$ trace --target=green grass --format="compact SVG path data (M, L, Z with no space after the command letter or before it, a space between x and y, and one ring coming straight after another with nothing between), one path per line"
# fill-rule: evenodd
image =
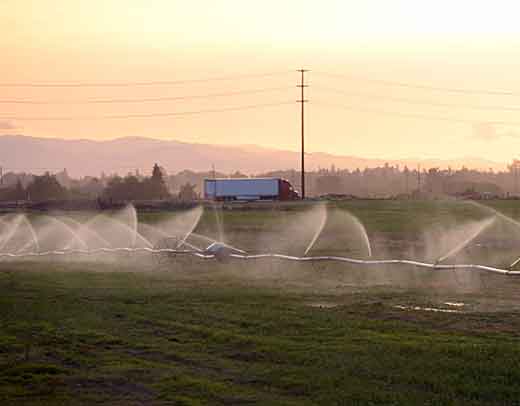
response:
M520 400L520 348L517 343L520 320L515 313L415 314L395 309L391 303L425 302L441 300L424 291L373 289L330 293L291 289L286 292L263 285L232 278L223 271L214 276L209 272L198 278L189 275L162 272L149 275L123 272L80 272L82 264L72 271L37 264L36 270L0 275L0 332L0 403L5 404L86 404L99 402L115 404L242 404L468 404L511 405ZM317 302L338 305L330 308L308 306ZM20 264L18 269L28 268L28 264Z
M101 404L136 405L140 404L211 405L219 404L356 405L491 405L520 404L520 319L519 280L494 275L476 275L470 280L452 272L432 274L428 271L358 268L351 266L318 266L271 262L248 264L195 261L167 262L159 266L154 261L121 255L116 260L94 263L80 262L26 261L0 262L0 404ZM339 202L334 204L359 216L372 239L382 235L397 239L413 239L430 226L485 218L489 213L468 203L439 201L372 201ZM282 230L310 205L293 205L282 209L225 210L221 212L226 234L234 243L254 245L259 234ZM464 301L463 313L440 313L397 309L396 305L446 308L444 301ZM520 217L518 201L485 202L515 219ZM211 233L215 227L215 214L207 210L197 231ZM170 213L140 213L140 220L154 223Z

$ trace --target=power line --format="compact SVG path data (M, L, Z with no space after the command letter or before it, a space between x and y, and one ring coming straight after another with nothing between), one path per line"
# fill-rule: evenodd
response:
M142 118L165 117L195 115L209 113L216 113L234 111L246 110L291 104L295 101L285 101L283 102L247 105L216 109L212 109L188 111L157 113L133 114L110 115L92 116L60 116L38 117L8 116L0 117L1 120L38 121L63 121L86 120L98 120Z
M404 98L389 96L383 96L375 94L360 93L356 92L346 91L340 89L320 85L312 87L344 95L370 99L375 99L392 101L411 104L415 104L428 105L436 107L461 108L480 110L490 110L513 111L520 111L520 107L516 107L492 105L483 105L461 104L445 103L409 98Z
M162 86L175 85L189 83L199 83L215 81L224 81L237 80L251 78L275 76L290 73L293 71L277 71L275 72L270 72L251 74L239 74L196 79L175 80L153 81L138 81L116 82L60 82L50 83L24 82L12 83L4 82L0 83L0 87L21 87L44 88L53 88L62 87L66 88L87 87L117 87L150 86Z
M350 74L340 74L324 72L319 72L318 70L317 74L337 78L341 78L359 81L372 82L387 86L392 86L412 88L427 90L447 92L451 93L492 95L497 96L520 96L520 93L516 92L500 90L471 89L463 88L459 88L443 87L426 84L404 82L369 78Z
M436 121L443 121L467 124L474 124L484 121L480 120L461 119L451 116L438 116L422 114L408 113L404 113L392 111L359 107L356 105L346 105L315 101L313 105L332 107L337 108L356 111L372 114L385 115L407 118L412 118ZM483 120L487 123L493 125L520 126L520 121L516 122L512 121L495 121Z
M101 104L124 103L139 103L158 102L182 100L195 99L206 99L216 97L220 97L240 95L266 93L292 89L292 87L284 86L286 87L259 88L236 91L222 92L199 95L173 96L169 97L130 98L106 99L88 99L82 100L78 99L74 100L38 100L8 99L0 100L0 104L28 104L35 105L58 104Z

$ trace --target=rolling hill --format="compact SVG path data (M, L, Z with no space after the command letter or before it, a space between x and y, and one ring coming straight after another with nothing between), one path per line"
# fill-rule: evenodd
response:
M230 173L237 170L249 174L255 174L272 170L299 168L299 152L273 149L249 145L216 145L189 143L172 140L162 140L140 137L126 137L103 141L79 139L40 138L21 135L0 135L0 164L5 172L9 171L39 173L46 171L54 172L66 168L71 176L98 175L102 172L123 174L136 169L148 172L156 161L169 172L177 172L187 168L196 171L208 171L214 166L220 172ZM344 156L318 152L306 154L306 167L310 170L320 168L328 168L333 164L336 168L361 169L389 164L413 167L419 164L423 167L459 168L463 166L473 169L504 169L506 164L477 158L465 158L449 160L440 160L403 159L399 160L371 159L352 156Z

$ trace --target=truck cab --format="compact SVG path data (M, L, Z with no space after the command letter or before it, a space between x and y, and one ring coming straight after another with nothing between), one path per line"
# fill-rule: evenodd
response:
M296 191L288 180L284 179L279 179L279 199L282 200L295 200L299 199L299 195L298 191Z

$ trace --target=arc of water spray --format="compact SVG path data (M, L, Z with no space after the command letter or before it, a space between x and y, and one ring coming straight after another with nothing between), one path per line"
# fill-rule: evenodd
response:
M462 250L470 243L495 222L496 217L489 218L476 230L466 239L457 245L447 253L437 259L436 263L442 262L450 257L451 257L458 253Z
M188 231L183 237L181 241L178 243L177 248L179 248L186 243L186 241L195 229L197 226L203 213L203 209L201 208L197 208L198 212L196 217L194 221Z
M80 226L78 230L79 234L80 233L84 231L93 231L90 227L90 225L96 221L102 216L103 217L107 217L103 214L99 214L91 218L84 223L82 224L78 222L75 222L81 225ZM111 247L112 245L104 238L96 232L94 232L96 236L100 237L99 241L103 241L101 242L107 246L105 247ZM66 247L66 249L70 249L70 247L72 243L72 240Z
M194 237L198 238L203 239L211 243L214 242L216 242L217 241L213 239L204 235L197 233L193 232L190 234Z
M36 251L39 251L39 242L36 234L32 225L29 221L25 215L23 215L21 220L20 225L22 221L25 223L29 230L31 237L31 239L25 243L22 247L17 250L17 252L22 252L31 246L35 246L36 247ZM13 233L13 235L11 237L15 235ZM18 225L17 230L19 227Z
M326 205L322 204L318 207L320 207L321 213L321 218L320 223L312 238L305 251L303 256L306 256L307 254L312 248L321 234L324 228L328 217Z
M192 232L189 237L193 237L205 240L211 244L217 241L213 239L198 233ZM185 245L193 249L195 249L201 252L203 252L203 250L196 246L187 242L185 242Z
M474 201L469 201L469 203L475 206L488 211L492 213L496 216L520 228L520 222L510 217L491 207L486 205L480 204Z
M217 208L216 202L213 201L211 204L215 215L215 219L216 223L218 238L222 243L224 240L223 222L221 214Z
M138 235L137 226L138 222L136 209L135 208L132 204L128 204L123 210L124 211L130 211L131 219L132 224L130 228L133 230L132 239L132 245L134 248L137 241L137 233Z
M146 229L145 235L149 233L154 233L158 234L161 238L173 238L173 236L165 232L161 229L157 227L155 227L149 224L144 223L140 223L139 225L142 229L144 232Z
M96 238L101 244L107 246L105 247L110 247L111 245L110 243L95 231L89 228L87 224L83 224L69 217L66 217L66 220L69 221L78 227L78 233L82 232L83 230ZM65 249L69 249L71 244L72 244L72 240L66 245Z
M77 240L77 241L84 249L88 249L88 246L83 239L79 238L81 237L75 233L73 229L64 222L54 217L50 216L43 216L47 219L48 219L54 223L61 226L65 228L69 234L73 236L72 240ZM18 251L22 251L29 247L32 243L28 242ZM36 234L35 232L34 234L37 240L39 245L39 239ZM65 249L69 248L70 247L70 243L68 243L65 247Z
M136 230L134 230L129 226L121 221L115 219L110 217L103 214L99 214L90 219L84 224L89 227L95 222L101 219L105 219L113 224L117 225L117 226L122 228L127 231L130 231L132 234L135 233L137 242L137 238L151 249L154 245L149 241Z
M130 202L122 209L116 212L114 215L117 219L113 217L108 217L112 221L116 221L130 230L131 232L130 236L131 240L131 247L135 247L137 241L138 235L137 226L138 222L136 209ZM129 215L130 219L130 225L127 224L119 219L123 215Z
M133 244L134 248L138 239L150 248L152 248L153 244L138 232L136 228L132 228L126 224L121 221L111 218L107 218L112 222L117 224L125 229L132 231L134 237L135 235L135 241L134 239Z
M7 223L7 226L10 227L4 235L4 236L0 244L0 250L2 250L6 245L9 240L13 237L20 225L21 221L21 215L17 215L14 219Z
M242 254L246 254L245 251L224 242L224 228L222 216L218 209L215 200L211 204L215 215L215 219L217 228L217 232L219 241L204 236L198 235L197 236L203 237L212 243L217 243L230 249L234 251ZM193 232L192 235L196 235Z
M473 204L473 205L485 210L492 212L495 216L500 218L511 224L516 226L520 228L520 222L506 215L491 207L486 205L480 204L474 201L469 201L469 203ZM514 261L509 267L509 269L510 269L517 265L520 261L520 257Z
M517 259L512 263L511 264L509 267L509 269L511 269L515 267L520 261L520 257Z
M160 235L161 237L166 238L175 238L177 237L173 235L168 233L158 228L152 226L148 224L144 224L142 223L139 225L145 229L148 229ZM182 242L182 244L193 250L201 252L204 251L198 247L195 246L195 245L188 243L186 240ZM193 233L189 233L186 237L186 239L191 235L195 234ZM177 248L181 248L178 245Z
M225 243L221 241L218 241L209 237L194 232L190 234L194 237L206 240L207 241L212 244L214 243L218 243L228 248L237 252L245 254L247 252L232 245Z
M6 229L9 225L10 224L1 218L0 219L0 224L2 224ZM4 235L6 234L6 230L3 230L1 234L0 232L0 243L1 245L4 239Z
M344 211L344 212L356 226L361 233L367 250L367 256L370 257L372 256L372 250L370 241L368 235L364 226L358 218L348 211ZM324 210L320 224L315 233L311 241L307 247L305 251L303 256L305 257L315 244L318 239L322 233L325 226L328 218L328 213L327 208L325 205L322 206Z
M39 251L39 245L37 237L31 224L25 215L18 215L10 222L15 224L11 228L7 234L2 240L0 244L0 250L3 249L16 233L20 227L23 221L26 224L30 232L33 243L37 251Z
M347 212L349 216L361 232L367 249L367 253L368 257L372 257L372 250L370 241L368 235L364 226L358 218L352 214Z
M29 229L35 245L38 252L40 249L39 242L36 234L34 230L34 229L29 221L26 216L23 216L23 221L25 222Z
M203 250L198 247L196 247L196 246L185 241L184 244L186 246L189 248L198 252L203 252Z
M68 225L64 222L60 220L55 219L55 221L57 221L65 227L66 227L67 231L72 235L74 239L76 239L79 243L81 245L86 249L88 249L88 246L86 242Z

